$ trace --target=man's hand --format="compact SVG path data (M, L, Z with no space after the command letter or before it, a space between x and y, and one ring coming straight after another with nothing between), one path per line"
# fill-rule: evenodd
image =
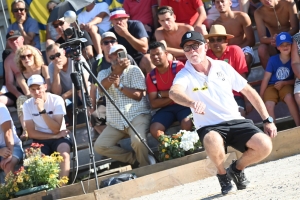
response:
M35 101L35 105L36 105L39 112L43 111L44 109L44 100L40 98L37 98Z
M26 20L26 15L22 15L19 17L18 18L17 20L18 24L23 24Z
M277 128L274 123L265 123L264 126L264 132L272 138L276 137L277 135Z
M131 34L129 33L127 24L127 22L125 26L118 25L114 26L114 31L115 29L116 33L122 37L125 37Z
M62 130L57 134L56 135L56 139L62 138L67 136L70 132L69 130Z
M0 164L2 169L5 169L6 165L12 160L12 155L4 159L2 159L1 164Z
M199 101L194 101L190 107L195 110L196 113L201 114L205 114L205 110L206 106L203 102Z
M284 82L283 81L279 81L275 83L274 88L278 90L279 90L284 86Z
M7 158L12 155L12 154L11 150L6 147L4 147L0 149L0 156L4 158Z

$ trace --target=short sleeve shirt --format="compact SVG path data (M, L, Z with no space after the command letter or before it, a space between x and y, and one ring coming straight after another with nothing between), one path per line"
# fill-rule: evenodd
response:
M293 80L294 78L294 74L291 65L291 59L286 63L282 63L282 61L280 59L280 54L279 54L272 56L269 60L266 69L266 71L271 73L272 74L268 84L270 85L274 84L279 81L289 80Z
M196 128L200 128L204 126L213 125L226 121L237 119L244 119L240 114L238 110L238 106L233 96L232 90L239 92L247 85L247 80L245 79L239 74L227 63L223 61L215 60L208 57L207 58L211 64L211 67L208 76L195 70L189 61L187 61L184 68L179 72L177 74L173 82L173 85L178 84L184 88L185 94L189 96L192 100L197 101L203 102L206 106L205 115L195 113L194 109L191 109L193 113L194 121Z
M43 119L39 112L35 103L35 99L33 97L29 99L24 102L23 107L23 111L24 121L30 120L34 120L33 121L35 125L35 130L46 133L52 133L51 129L49 128ZM47 97L47 99L45 103L44 102L44 107L47 113L51 118L56 115L65 115L66 113L64 100L59 96L54 94L48 93L46 93ZM64 118L63 119L62 124L60 130L65 130L66 128Z
M39 33L39 29L38 22L34 19L30 17L28 17L26 21L25 21L23 25L24 29L24 30L27 34L30 33L35 33L35 35L33 39L33 43L29 44L33 46L34 46L38 49L41 50L40 39ZM7 34L8 33L12 30L19 30L19 27L17 22L15 22L9 26L7 30Z

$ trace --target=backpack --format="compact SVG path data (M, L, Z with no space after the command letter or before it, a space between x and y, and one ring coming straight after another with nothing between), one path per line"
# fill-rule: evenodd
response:
M154 85L156 86L157 84L156 76L155 69L153 69L152 71L151 69L150 76L150 77ZM172 72L175 76L176 73L176 69L178 62L177 60L173 61L172 62Z

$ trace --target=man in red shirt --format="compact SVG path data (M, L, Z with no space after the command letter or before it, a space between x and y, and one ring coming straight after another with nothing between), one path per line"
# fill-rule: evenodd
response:
M164 134L164 131L170 127L173 122L179 121L181 125L181 129L186 130L191 130L192 126L192 122L189 116L191 112L190 108L174 103L169 97L169 89L171 88L173 80L178 72L184 67L183 63L179 61L168 61L167 56L168 53L163 43L159 42L152 42L149 47L151 62L157 67L147 74L146 80L147 92L149 94L149 98L150 104L152 109L158 109L151 119L150 132L153 137L157 139L160 135Z
M205 9L202 1L200 0L161 0L160 3L160 7L163 6L169 6L173 8L174 12L177 17L175 22L189 24L194 27L195 31L197 31L203 34L203 35L207 34L206 26L203 24L206 19L207 18Z
M216 60L222 60L226 62L232 66L240 75L246 78L247 73L248 69L244 54L242 50L239 46L235 45L228 45L228 40L234 37L233 35L227 34L224 26L220 25L212 25L209 34L204 36L205 39L208 39L208 44L210 48L207 52L206 55ZM241 115L245 117L246 111L249 112L252 110L252 106L248 100L241 95L243 94L233 91L234 97L239 107L239 112L240 110Z
M138 20L142 22L149 36L149 38L151 38L155 30L158 26L157 16L156 14L158 6L158 0L124 0L123 5L123 7L127 14L129 14L131 20Z

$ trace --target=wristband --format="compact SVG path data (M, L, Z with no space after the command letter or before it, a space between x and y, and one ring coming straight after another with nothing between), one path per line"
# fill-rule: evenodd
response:
M42 114L46 114L46 110L45 109L40 112L39 111L40 116Z

